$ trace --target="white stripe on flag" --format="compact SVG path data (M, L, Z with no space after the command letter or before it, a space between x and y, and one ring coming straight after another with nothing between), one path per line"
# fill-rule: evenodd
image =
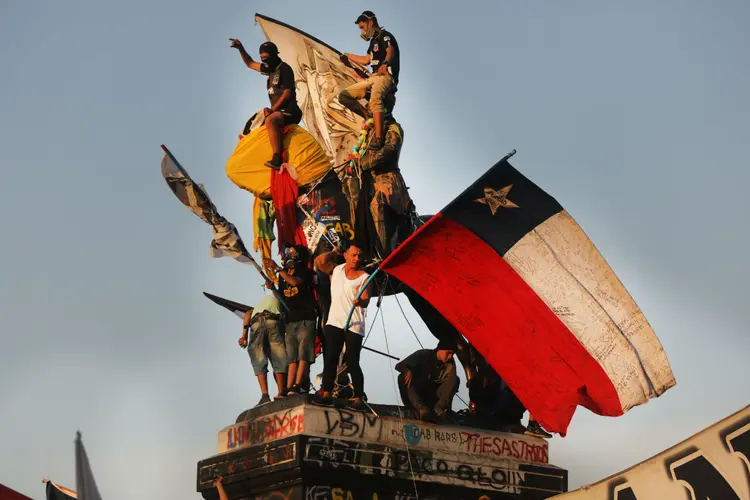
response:
M658 339L640 309L588 237L567 212L563 211L551 217L522 238L504 255L504 259L529 285L602 367L616 389L624 412L634 406L645 403L676 384L665 353Z

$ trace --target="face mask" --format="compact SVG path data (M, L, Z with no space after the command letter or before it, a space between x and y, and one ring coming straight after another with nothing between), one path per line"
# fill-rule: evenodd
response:
M361 32L361 38L365 41L370 41L373 37L375 33L376 30L374 26L368 28Z
M270 56L264 61L262 61L262 63L267 65L270 70L273 71L278 66L281 61L280 57L277 55L273 55L275 56Z

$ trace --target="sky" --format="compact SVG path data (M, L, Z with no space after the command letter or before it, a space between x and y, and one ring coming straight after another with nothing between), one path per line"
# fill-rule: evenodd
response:
M252 198L226 178L224 167L246 118L267 104L264 78L246 69L227 39L238 36L254 54L264 37L252 19L255 11L289 23L344 51L363 54L367 48L353 22L362 9L372 9L398 40L402 51L399 99L394 113L406 131L400 166L420 214L435 213L509 150L518 150L512 164L554 196L583 227L643 310L666 350L678 384L661 397L618 418L597 417L583 408L576 413L567 437L550 440L550 462L569 470L571 488L597 480L647 458L747 405L750 393L747 288L750 277L748 220L750 81L750 4L742 0L711 2L672 0L435 2L221 1L0 0L0 197L2 252L0 275L0 482L36 499L44 497L42 477L75 488L73 441L80 428L101 494L106 500L195 498L196 462L216 452L217 432L260 398L246 353L237 347L240 320L202 297L203 290L252 305L262 294L261 281L250 266L209 257L210 229L178 203L160 176L161 144L166 144L248 242L252 237ZM383 306L389 350L402 357L419 347L392 297ZM363 354L367 396L379 403L396 403L399 397L387 379L388 360ZM423 343L431 347L435 341L407 304L407 314ZM386 349L383 328L375 328L368 345Z

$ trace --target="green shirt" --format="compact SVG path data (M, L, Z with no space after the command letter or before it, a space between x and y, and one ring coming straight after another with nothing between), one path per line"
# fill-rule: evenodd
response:
M262 297L256 305L251 316L251 320L255 316L265 311L269 311L271 313L276 315L280 314L279 303L278 299L271 293Z

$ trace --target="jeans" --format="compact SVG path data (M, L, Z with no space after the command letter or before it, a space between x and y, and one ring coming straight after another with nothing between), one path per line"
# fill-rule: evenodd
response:
M300 320L302 321L290 322L286 325L286 331L285 342L288 361L294 363L301 361L306 361L312 364L315 360L315 352L316 320Z
M327 324L324 329L325 340L324 353L324 365L322 387L323 391L332 392L337 373L339 358L345 344L346 350L344 358L354 388L354 397L363 397L364 376L360 366L360 354L363 340L363 336Z
M251 326L250 335L248 346L248 352L255 375L260 375L268 372L268 361L270 356L271 363L274 373L285 373L288 365L284 339L279 321L275 319L264 319L253 322Z

